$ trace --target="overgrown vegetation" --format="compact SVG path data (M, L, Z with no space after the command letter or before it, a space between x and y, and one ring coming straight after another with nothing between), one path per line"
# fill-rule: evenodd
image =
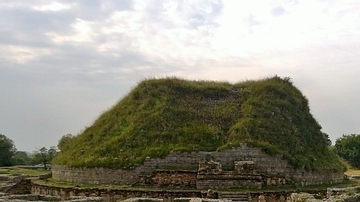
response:
M16 151L15 145L11 139L2 134L0 134L0 166L8 166L12 165L12 157L15 155Z
M350 165L359 169L360 167L360 135L356 134L351 134L347 135L344 135L336 140L335 147L335 152L340 156L346 160Z
M172 151L215 151L237 146L242 142L261 148L266 152L272 154L281 154L296 167L303 167L309 170L338 170L344 168L336 155L327 148L327 140L321 131L321 127L311 115L307 100L288 78L275 77L254 81L249 81L233 84L223 82L201 81L188 81L175 78L151 79L143 81L113 107L104 113L89 127L66 143L54 162L56 164L64 164L76 167L114 167L127 168L143 162L146 157L164 157Z

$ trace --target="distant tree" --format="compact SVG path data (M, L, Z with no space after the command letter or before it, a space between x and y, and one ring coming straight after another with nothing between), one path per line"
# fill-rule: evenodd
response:
M328 134L327 133L323 133L323 135L325 139L327 146L331 146L332 144L332 142Z
M348 135L344 135L336 140L335 147L335 151L338 155L346 160L353 166L357 168L360 168L360 135L358 134L352 134Z
M23 151L17 151L12 158L12 165L29 165L32 159L29 156L27 152Z
M58 141L58 145L57 145L59 150L62 151L66 149L68 147L69 143L74 137L73 135L69 133L70 134L67 134L61 137L62 138Z
M39 163L43 164L44 168L45 169L49 168L47 166L56 155L57 153L56 147L54 146L53 146L48 149L45 147L43 147L37 151L33 157L32 164L39 164Z
M38 151L34 151L34 152L30 154L31 161L30 164L33 165L43 164L42 158L40 153L39 150Z
M8 166L12 165L12 161L11 160L14 155L16 151L15 145L14 145L13 141L5 136L6 135L0 134L0 166Z

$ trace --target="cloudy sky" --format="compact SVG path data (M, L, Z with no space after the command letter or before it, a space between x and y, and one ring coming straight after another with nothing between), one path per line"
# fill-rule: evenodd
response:
M214 80L236 82L251 79L259 79L275 75L291 77L294 83L309 100L311 111L313 115L323 127L323 132L328 133L333 141L342 134L353 133L360 133L360 78L360 0L258 0L246 1L224 0L125 0L118 1L102 0L65 0L61 1L45 0L0 0L0 132L13 140L18 150L33 151L43 146L57 145L58 140L67 133L76 134L88 126L104 111L108 109L131 90L142 79L155 77L176 76L183 78L201 80Z

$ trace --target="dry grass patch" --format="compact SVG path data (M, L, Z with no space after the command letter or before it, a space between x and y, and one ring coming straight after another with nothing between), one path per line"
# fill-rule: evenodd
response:
M351 168L349 169L345 172L346 175L355 176L360 176L360 170L358 169Z

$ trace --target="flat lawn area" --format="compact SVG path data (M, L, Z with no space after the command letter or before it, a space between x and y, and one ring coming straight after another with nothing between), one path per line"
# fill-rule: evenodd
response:
M13 175L21 174L30 177L35 177L50 171L48 171L41 169L36 169L34 170L21 168L14 166L10 167L0 167L0 174L4 174Z

